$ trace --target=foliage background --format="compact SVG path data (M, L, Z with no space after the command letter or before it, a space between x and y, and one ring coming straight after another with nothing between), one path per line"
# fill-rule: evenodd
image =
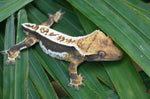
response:
M21 27L21 23L30 22L40 24L47 20L48 18L47 14L50 13L52 14L61 9L66 12L60 21L52 26L52 28L70 35L75 36L85 35L90 33L96 29L99 29L112 38L117 46L121 48L124 52L124 56L122 60L114 62L85 62L78 67L78 72L87 77L84 81L86 85L83 89L81 86L79 91L75 91L73 87L69 87L67 86L69 82L68 67L69 63L52 58L47 55L40 49L38 44L26 50L22 51L20 60L16 60L15 66L9 65L3 68L3 66L7 58L7 56L0 55L0 99L45 99L54 99L58 98L63 99L71 99L69 98L78 99L99 99L97 98L106 99L150 99L150 95L146 92L150 91L150 27L150 6L142 1L138 0L66 0L7 0L1 0L0 3L0 50L9 49L13 45L21 41L25 38L25 35L22 31ZM136 71L135 65L140 65L143 71Z

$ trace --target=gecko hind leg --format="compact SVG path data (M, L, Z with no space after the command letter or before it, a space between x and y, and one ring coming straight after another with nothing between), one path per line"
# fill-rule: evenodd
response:
M69 87L74 86L75 86L75 90L79 90L79 86L85 86L85 85L82 81L86 78L84 76L82 77L80 73L78 76L77 72L77 68L78 66L81 62L80 63L76 62L72 63L74 62L70 63L69 68L70 79L70 83L68 85Z
M6 50L0 52L2 54L7 54L8 56L7 62L6 60L4 67L5 65L6 67L9 63L10 62L13 64L11 65L15 65L15 60L16 58L20 58L19 54L20 52L20 51L33 45L37 42L36 38L31 36L28 36L27 38L20 43L18 43L18 44L11 47L10 49Z
M49 18L48 21L47 21L41 24L48 27L51 27L55 21L57 23L61 18L61 16L66 12L61 12L62 10L61 9L54 14L55 15L49 14L48 13Z

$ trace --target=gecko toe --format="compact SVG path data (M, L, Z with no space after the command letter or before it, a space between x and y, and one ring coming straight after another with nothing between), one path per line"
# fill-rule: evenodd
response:
M72 87L72 83L71 85L69 82L68 87Z
M9 63L10 62L6 62L4 65L5 68Z
M66 12L65 11L60 14L63 15L66 13Z
M83 83L80 85L83 87L86 85Z
M84 80L87 78L84 76L81 78Z
M75 90L78 91L79 89L79 87L77 86L75 86Z
M17 59L21 59L21 56L19 55L18 54Z
M7 60L4 65L4 67L8 65L10 61L8 60Z
M11 66L15 66L15 61L10 63L13 65Z
M63 15L65 14L65 10L63 13L61 8L58 12L60 12L62 16Z

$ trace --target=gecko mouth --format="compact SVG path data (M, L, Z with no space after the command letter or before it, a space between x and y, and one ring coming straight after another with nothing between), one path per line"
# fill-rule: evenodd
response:
M87 56L87 59L85 60L90 61L116 61L122 59L123 56L113 57L111 57L107 58L109 57L105 58L101 58L96 55L90 55L92 56Z

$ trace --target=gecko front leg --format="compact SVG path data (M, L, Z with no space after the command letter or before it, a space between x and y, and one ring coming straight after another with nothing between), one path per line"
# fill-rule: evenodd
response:
M51 27L55 21L57 23L61 18L61 16L66 12L61 12L62 10L61 9L54 14L55 15L49 14L48 13L49 18L48 21L47 21L41 24L48 27Z
M79 90L79 86L78 88L79 84L81 86L85 86L85 85L82 81L86 78L84 76L82 77L80 73L78 76L77 72L77 68L79 65L79 64L83 62L83 59L78 58L74 59L73 58L73 62L72 60L69 66L69 71L70 79L70 83L68 85L69 87L74 86L75 86L75 90Z
M12 46L9 50L1 51L0 53L3 54L8 54L8 58L5 64L5 66L9 64L9 62L13 62L12 63L13 66L15 64L15 60L16 58L20 58L19 54L20 52L20 51L33 45L37 42L37 39L34 37L29 35L26 39L25 37L25 41L24 39L21 43L19 43L16 45Z

